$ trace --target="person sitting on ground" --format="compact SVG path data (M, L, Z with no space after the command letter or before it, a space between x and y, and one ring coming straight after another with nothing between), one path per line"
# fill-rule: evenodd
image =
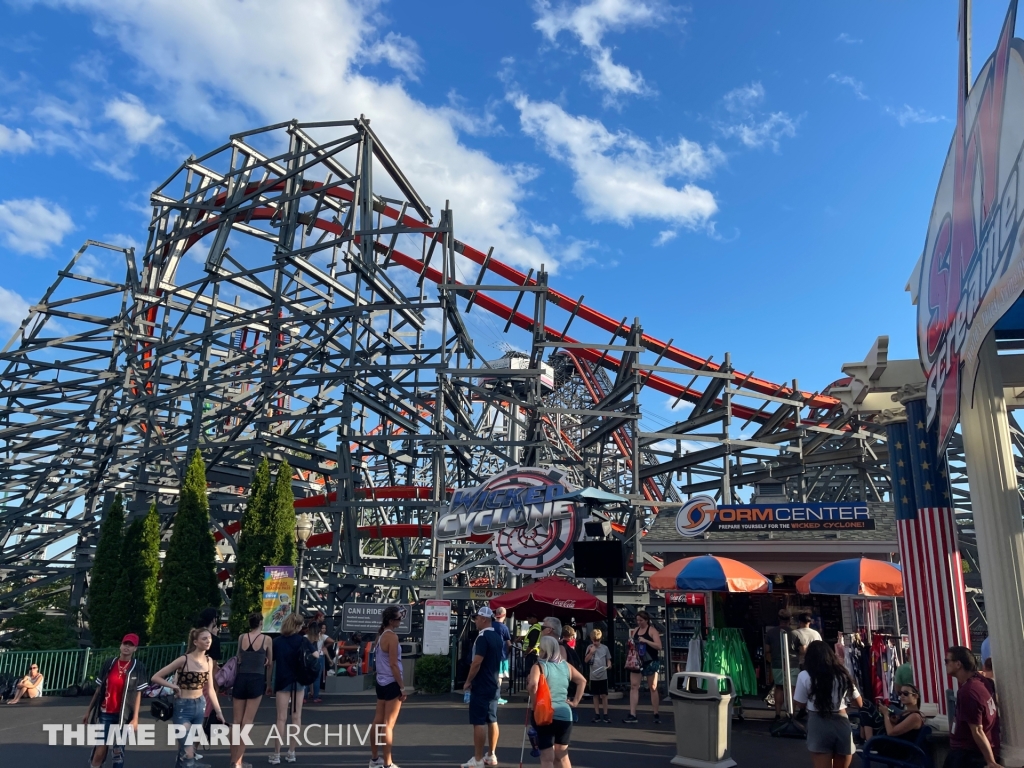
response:
M33 663L30 667L28 673L16 685L16 693L14 697L6 703L11 704L16 704L22 697L26 697L30 699L37 698L42 695L44 676L39 670L37 664Z

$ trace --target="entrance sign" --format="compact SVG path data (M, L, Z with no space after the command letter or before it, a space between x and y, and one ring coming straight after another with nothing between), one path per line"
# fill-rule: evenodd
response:
M382 612L391 604L381 603L363 603L347 602L342 605L342 631L347 632L358 632L364 634L376 635L380 629ZM397 632L398 636L405 636L410 634L412 630L411 606L403 605L405 612Z
M861 502L802 503L762 505L717 505L713 498L705 496L694 496L678 511L675 523L677 532L685 538L695 538L709 531L759 531L794 530L873 530L876 522L871 518L868 504Z
M262 605L263 624L262 631L266 633L279 633L284 620L293 610L292 598L295 591L295 568L291 566L265 566Z
M454 490L450 505L440 513L436 529L438 541L460 539L479 534L492 534L492 547L498 559L512 572L540 577L572 561L574 542L583 532L581 507L563 498L576 489L559 470L525 467L513 467L493 476L479 486Z
M927 380L927 422L930 427L938 418L939 452L943 452L959 419L960 386L966 385L972 393L981 343L1024 292L1024 246L1019 238L1024 208L1024 195L1021 160L1024 149L1024 41L1013 37L1017 0L1012 1L995 52L988 58L968 96L966 71L960 77L957 123L935 198L920 268L917 328L919 355Z
M424 620L423 653L427 655L445 655L449 654L450 632L451 601L445 600L426 600L424 607Z

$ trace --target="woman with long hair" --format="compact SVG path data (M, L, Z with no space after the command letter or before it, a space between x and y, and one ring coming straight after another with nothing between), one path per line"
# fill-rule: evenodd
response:
M851 676L826 643L820 640L811 642L807 647L804 658L804 668L798 676L793 699L797 707L808 709L807 736L807 748L812 754L812 765L816 768L849 768L854 752L852 731L847 712L848 704L853 703L860 707L862 703L860 694Z
M530 669L527 688L531 701L535 699L542 673L550 690L554 717L550 724L540 726L533 720L533 725L536 730L542 768L571 768L568 753L573 721L572 709L578 706L584 692L586 680L582 674L563 659L558 642L553 636L543 636L539 642L538 662ZM575 697L571 700L567 699L570 682L576 684Z
M630 713L622 722L632 724L638 722L637 709L642 678L646 676L650 693L654 724L660 724L658 685L658 674L660 670L659 652L664 646L659 632L652 624L650 614L642 610L636 616L636 626L629 634L629 643L635 647L641 663L640 669L630 669Z
M208 697L218 718L224 723L223 715L217 696L216 685L214 681L214 662L206 655L212 643L212 633L207 627L191 629L185 655L179 657L152 676L151 682L171 689L174 694L173 723L177 725L191 725L202 726ZM184 735L180 740L176 763L177 768L197 768L194 745ZM166 679L173 671L175 678L173 682Z
M318 704L323 702L320 694L326 659L325 646L334 645L334 640L326 635L326 624L314 618L308 622L306 630L306 637L319 653L319 673L314 683L307 687L306 693L309 698L308 703Z
M396 631L404 618L405 610L398 606L389 606L383 610L378 639L374 650L376 671L376 691L377 699L372 731L374 736L371 742L371 768L399 768L392 763L393 732L402 704L407 698L404 688L404 675L400 643ZM384 725L384 742L381 755L378 751L377 725Z
M880 707L882 713L886 735L913 743L917 741L921 729L925 724L925 720L920 711L921 695L917 687L910 683L906 683L899 686L898 697L903 708L901 712L892 713L888 707ZM881 754L886 754L890 751L887 745L882 745ZM893 747L891 751L895 752L897 748Z
M234 685L232 690L233 704L233 723L240 728L253 723L264 693L270 687L273 658L272 640L262 633L263 615L257 611L248 616L249 631L238 637L237 667ZM230 765L234 768L243 768L251 765L242 761L245 751L244 740L239 739L237 745L232 743L230 750Z
M296 613L291 613L283 621L280 635L274 639L272 648L273 660L273 685L267 689L268 695L274 693L276 706L276 725L278 733L286 738L289 714L291 718L291 724L301 729L302 707L305 688L297 680L303 661L304 648L309 643L302 631L304 624L302 617ZM269 764L278 765L281 761L281 740L276 740L274 753L268 757ZM292 763L296 761L295 749L289 740L289 749L284 758L286 762Z

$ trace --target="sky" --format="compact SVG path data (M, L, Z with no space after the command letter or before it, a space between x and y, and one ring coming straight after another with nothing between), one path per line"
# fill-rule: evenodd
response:
M585 2L248 2L105 0L0 1L0 336L7 338L78 247L87 239L137 246L146 242L149 194L190 154L203 155L238 131L286 120L331 120L365 115L420 194L436 210L451 200L457 237L521 269L545 265L552 286L615 318L639 317L646 332L702 356L731 354L735 369L816 391L841 376L842 363L862 360L878 334L890 334L890 358L916 358L915 311L904 288L922 248L934 193L954 127L957 60L957 0L840 3L792 2L681 3L655 0L589 0ZM994 46L1007 5L976 0L973 17L974 73Z

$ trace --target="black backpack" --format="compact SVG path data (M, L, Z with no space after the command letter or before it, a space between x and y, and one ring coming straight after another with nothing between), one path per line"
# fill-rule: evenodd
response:
M300 651L300 656L298 668L296 670L296 679L299 684L305 686L313 684L320 675L320 660L316 653L316 648L306 639L304 639Z

